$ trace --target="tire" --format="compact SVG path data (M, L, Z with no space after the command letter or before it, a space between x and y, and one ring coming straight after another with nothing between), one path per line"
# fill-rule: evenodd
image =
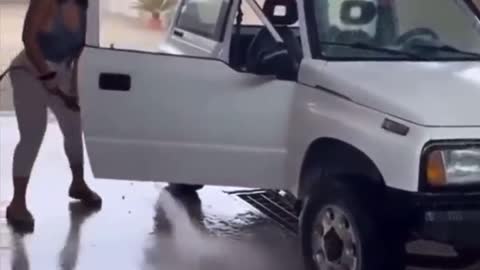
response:
M203 188L205 186L203 185L182 184L175 184L171 183L170 185L169 183L169 189L173 191L177 194L183 193L185 194L194 193Z
M472 262L472 263L478 261L478 258L480 258L480 248L464 248L456 247L455 250L457 254L457 258L458 257L465 261Z
M367 190L364 185L360 184L354 187L349 182L360 182L358 178L348 182L347 178L326 176L322 181L322 185L312 186L311 193L307 196L300 220L300 230L304 262L307 270L327 270L331 269L360 270L398 270L405 269L406 242L402 228L398 229L394 227L392 223L386 221L378 205L382 205L381 196L377 196L371 190ZM322 233L326 248L321 252L314 251L314 227L319 228L323 226L316 227L316 222L320 216L324 216L328 224L328 216L333 217L333 224L340 228L343 222L345 229L339 229L335 227ZM331 268L325 264L317 264L316 259L323 257L325 262L340 261L346 264L346 257L350 255L350 262L346 268ZM342 239L336 231L343 232L347 236ZM314 253L318 255L314 260Z

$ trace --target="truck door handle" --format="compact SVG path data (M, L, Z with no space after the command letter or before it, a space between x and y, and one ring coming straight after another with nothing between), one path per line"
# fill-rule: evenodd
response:
M99 87L101 90L114 91L130 91L131 87L131 76L127 74L111 73L100 73L99 78Z
M174 30L173 33L173 34L177 36L182 37L184 36L184 33L178 30Z

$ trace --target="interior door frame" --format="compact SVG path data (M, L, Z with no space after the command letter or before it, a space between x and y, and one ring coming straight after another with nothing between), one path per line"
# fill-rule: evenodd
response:
M89 1L89 6L87 14L87 24L86 45L94 47L99 47L100 45L100 1Z

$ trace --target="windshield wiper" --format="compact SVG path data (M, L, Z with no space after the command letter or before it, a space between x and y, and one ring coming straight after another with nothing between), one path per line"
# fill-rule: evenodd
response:
M394 55L408 56L410 58L418 60L429 60L416 54L415 54L399 50L391 49L386 48L382 47L373 46L366 43L357 42L351 43L327 42L329 41L320 41L319 44L322 45L340 46L353 48L356 49L368 50L373 51L382 52Z
M479 57L480 59L480 54L478 53L465 51L461 50L449 45L443 45L439 46L420 44L415 44L414 47L432 50L442 51L456 53L470 56Z

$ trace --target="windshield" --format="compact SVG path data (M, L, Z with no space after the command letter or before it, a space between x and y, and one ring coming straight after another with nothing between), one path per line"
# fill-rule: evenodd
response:
M307 0L306 15L310 42L314 58L320 58L332 60L405 60L480 60L480 32L476 14L471 0Z

